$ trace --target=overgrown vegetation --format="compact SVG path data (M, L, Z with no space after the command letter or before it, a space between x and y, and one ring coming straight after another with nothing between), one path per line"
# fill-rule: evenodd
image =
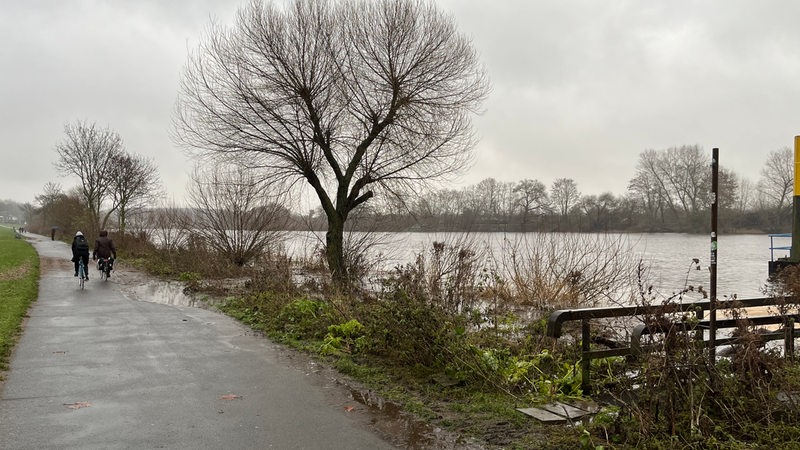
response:
M590 441L610 448L699 449L800 448L800 428L796 425L800 412L797 393L800 389L800 370L792 353L785 354L782 345L767 342L764 328L754 326L743 309L734 309L725 312L738 323L731 335L738 339L729 346L721 347L715 358L710 357L709 350L698 338L703 333L694 314L656 314L641 319L655 332L650 334L649 349L639 360L630 360L606 372L605 377L595 383L593 388L613 405L586 427ZM783 315L785 326L795 326L788 319L798 311L796 296L800 287L800 273L793 267L764 292L779 299L779 306L769 313ZM640 304L662 305L682 300L696 290L687 288L667 299L657 299L649 289L640 289Z
M354 284L349 291L336 290L326 283L324 260L294 261L274 251L245 268L225 263L189 239L168 253L159 252L146 237L125 237L126 258L157 274L183 279L190 289L210 293L221 300L218 308L275 340L312 354L418 416L450 430L482 440L488 448L689 448L790 448L800 435L798 420L800 368L777 347L762 340L762 331L748 322L743 311L731 312L740 324L735 333L740 339L710 363L707 350L697 342L697 320L691 315L656 314L639 320L662 327L646 342L650 350L637 360L620 358L593 361L592 399L604 406L593 418L572 426L544 426L515 410L556 400L574 400L588 397L581 389L580 360L580 329L567 330L566 336L558 340L545 336L546 320L553 309L594 305L595 301L660 305L707 295L701 288L690 287L663 299L647 287L647 269L628 259L625 238L587 235L569 242L545 235L530 242L504 242L496 255L464 236L449 242L435 242L409 263L398 266L378 279ZM765 294L785 299L775 313L796 314L799 308L794 298L800 286L800 272L785 271L783 280ZM608 327L593 326L606 341L625 339L625 332ZM366 254L347 258L363 264Z
M36 299L38 294L39 260L36 252L28 243L21 239L15 239L15 232L10 228L0 226L0 282L0 370L6 370L11 350L20 330L21 325L30 303Z

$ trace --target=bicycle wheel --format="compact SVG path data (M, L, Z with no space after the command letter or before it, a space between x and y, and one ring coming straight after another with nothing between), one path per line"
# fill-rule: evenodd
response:
M101 261L100 266L100 273L101 281L106 281L107 279L108 274L107 267L108 262Z
M82 291L84 289L85 279L85 267L83 263L81 262L79 266L79 286Z

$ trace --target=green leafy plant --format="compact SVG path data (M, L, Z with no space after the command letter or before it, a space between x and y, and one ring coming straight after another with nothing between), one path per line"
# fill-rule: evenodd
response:
M196 291L199 289L202 278L201 274L197 272L181 272L178 277L178 280L184 282L187 288L191 291Z
M287 333L295 338L307 338L316 339L321 338L324 334L330 321L331 313L327 302L305 298L300 298L292 301L284 306L276 317L271 322L273 329Z
M605 446L599 445L594 445L591 433L587 430L583 430L579 438L581 447L582 450L603 450Z
M319 353L325 355L336 354L340 352L349 353L358 352L366 343L366 338L363 334L364 326L358 320L353 319L345 323L329 326L327 335L324 337L323 342L319 349Z
M189 282L195 282L199 281L202 277L200 273L194 272L181 272L178 277L179 282L180 281Z

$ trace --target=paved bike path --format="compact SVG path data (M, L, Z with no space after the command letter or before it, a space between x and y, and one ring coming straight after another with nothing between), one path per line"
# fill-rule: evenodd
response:
M203 309L150 303L128 298L112 278L101 283L94 267L85 290L80 291L69 260L70 250L66 244L39 236L27 235L43 260L39 297L30 310L24 332L14 352L0 402L0 449L382 449L395 448L347 412L351 408L336 402L300 370L280 362L278 348L265 339L248 334L244 327L224 315Z

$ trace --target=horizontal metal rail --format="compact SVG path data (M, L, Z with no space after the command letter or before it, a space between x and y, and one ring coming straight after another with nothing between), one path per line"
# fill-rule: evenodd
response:
M639 317L658 316L687 312L694 313L698 321L695 328L687 331L696 331L703 340L703 329L709 327L709 322L703 319L704 312L710 309L712 303L708 300L671 303L658 305L622 306L560 310L555 311L549 316L546 334L554 338L561 337L563 325L568 321L581 321L581 353L582 387L585 393L589 391L590 364L591 360L616 356L640 356L644 348L640 342L643 335L662 331L649 327L645 324L638 324L632 329L630 347L591 350L591 337L590 320L626 317ZM783 326L781 330L761 335L766 340L785 339L786 355L792 355L794 351L794 341L795 337L794 324L800 322L800 316L792 315L776 314L743 319L754 325L779 324ZM717 310L777 306L788 304L797 304L798 299L793 297L764 297L759 298L720 300L716 302ZM716 319L716 329L728 329L738 327L741 322L736 319ZM717 345L727 345L735 343L735 338L717 339ZM674 321L674 325L681 325L680 321ZM706 340L705 345L710 345Z
M796 314L789 314L787 315L770 315L749 317L738 319L734 318L722 319L717 319L716 323L717 329L728 329L737 328L741 325L761 326L778 324L784 326L776 331L765 332L758 334L764 341L780 339L785 337L787 331L794 335L794 324L800 323L800 315ZM643 335L668 332L667 330L651 327L645 324L640 324L634 327L630 340L630 354L633 356L638 356L644 353L644 347L641 342ZM737 337L731 337L727 338L718 338L716 342L718 346L728 345L736 343L738 339ZM702 331L710 327L710 323L706 320L698 323L695 328L686 331ZM678 323L672 323L671 326L678 326L683 325ZM706 346L711 343L705 341Z

